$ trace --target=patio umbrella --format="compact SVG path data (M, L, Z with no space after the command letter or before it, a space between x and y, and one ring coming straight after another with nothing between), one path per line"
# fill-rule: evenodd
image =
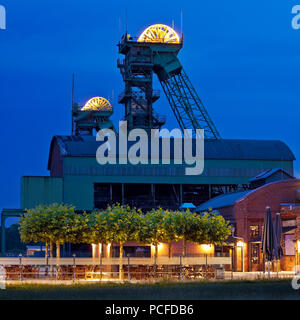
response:
M275 225L275 230L277 243L277 247L275 251L275 254L277 262L277 275L278 277L279 265L279 261L282 257L283 255L283 251L281 245L282 230L282 226L280 217L280 213L278 213L276 214Z
M188 210L192 211L196 209L196 206L192 203L184 203L178 208L181 210L185 210L190 209Z
M270 207L266 207L267 212L265 216L264 223L264 227L262 239L262 251L266 260L268 261L268 275L270 278L270 262L274 260L276 257L275 253L276 255L277 244L275 230L273 224L271 212Z

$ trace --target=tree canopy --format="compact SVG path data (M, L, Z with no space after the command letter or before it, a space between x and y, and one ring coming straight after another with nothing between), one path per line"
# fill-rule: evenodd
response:
M184 244L183 249L183 254L186 255L186 244L188 241L198 243L221 244L230 236L231 229L228 222L221 216L212 211L200 214L193 213L189 211L172 211L160 209L154 209L144 214L141 210L118 204L108 206L106 210L95 211L91 213L78 213L73 206L63 205L55 203L51 205L41 205L27 211L21 219L19 229L22 242L41 242L61 244L65 242L78 243L100 243L104 244L116 242L120 244L120 255L122 258L123 252L123 245L125 242L134 241L145 244L151 244L155 246L157 255L157 247L160 242L168 242L169 246L169 256L171 256L171 248L172 242L182 240Z

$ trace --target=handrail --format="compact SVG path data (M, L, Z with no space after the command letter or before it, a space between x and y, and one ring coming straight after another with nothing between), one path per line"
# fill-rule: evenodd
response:
M207 255L209 256L184 257L180 257L180 256L168 258L169 257L157 257L156 261L152 256L152 258L130 257L129 260L129 265L155 265L153 264L162 265L180 265L181 263L184 265L204 265L208 264L213 265L231 265L231 257L214 257ZM46 258L28 258L30 257L14 258L7 257L5 258L0 258L0 265L6 266L13 265L46 265ZM102 258L102 265L128 265L128 257L124 257L122 258ZM48 265L74 265L74 258L48 258ZM100 265L100 258L80 258L75 258L75 265Z

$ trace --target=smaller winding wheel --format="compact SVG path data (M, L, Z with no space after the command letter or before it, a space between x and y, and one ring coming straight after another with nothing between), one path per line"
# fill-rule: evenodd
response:
M87 102L81 110L82 111L91 111L89 110L98 111L112 111L112 107L108 100L102 97L94 97Z

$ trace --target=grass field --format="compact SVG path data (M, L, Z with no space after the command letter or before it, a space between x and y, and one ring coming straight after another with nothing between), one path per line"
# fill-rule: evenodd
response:
M42 300L53 299L57 300L66 299L113 300L166 300L170 299L181 300L220 299L300 299L300 290L294 290L291 286L290 280L259 280L257 281L243 281L209 282L175 283L162 282L147 284L86 284L64 285L35 285L31 284L15 285L8 285L6 290L0 290L0 300L16 300L20 299L31 300Z

